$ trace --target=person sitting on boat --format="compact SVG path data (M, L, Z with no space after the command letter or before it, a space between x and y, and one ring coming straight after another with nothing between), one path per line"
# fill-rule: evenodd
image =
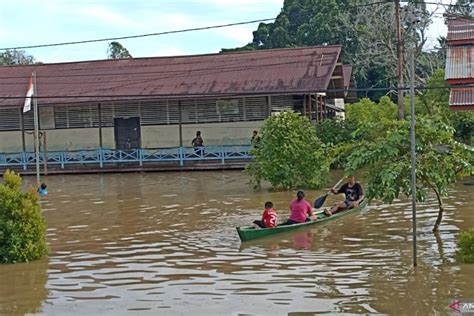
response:
M297 193L297 198L291 202L290 207L291 213L289 218L284 225L289 225L301 223L305 222L309 222L315 218L312 207L310 203L304 199L305 195L304 191L300 190Z
M325 210L325 214L329 216L341 211L358 207L360 203L364 198L363 189L359 182L355 182L355 176L351 175L347 177L348 182L343 185L340 189L336 191L336 189L332 187L331 192L334 194L338 194L345 193L345 200L335 205L329 210Z
M274 207L272 202L271 201L267 201L264 206L265 208L261 220L257 220L253 221L255 229L266 228L273 228L277 226L277 215L273 207Z
M45 183L41 183L40 187L37 189L37 193L42 197L46 196L47 195L48 195L47 185Z

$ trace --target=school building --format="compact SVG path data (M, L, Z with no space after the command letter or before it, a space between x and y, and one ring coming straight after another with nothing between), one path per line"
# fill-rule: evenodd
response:
M140 58L0 67L0 152L33 152L33 110L23 114L22 110L30 76L36 72L36 94L39 113L39 129L46 137L46 150L55 151L86 150L100 148L119 149L189 147L196 131L201 130L206 145L233 144L248 144L253 130L261 126L264 119L276 112L287 110L299 111L316 122L342 111L343 101L347 94L344 90L351 84L351 66L343 66L341 60L341 45L326 46L187 56Z

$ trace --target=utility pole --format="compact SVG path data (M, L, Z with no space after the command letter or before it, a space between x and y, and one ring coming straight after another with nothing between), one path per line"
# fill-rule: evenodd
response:
M395 0L395 13L397 40L397 97L398 117L400 120L404 119L404 101L403 80L403 53L402 49L403 49L402 43L400 23L400 0Z
M410 59L411 59L410 66L410 132L411 154L411 174L412 204L413 246L413 264L416 268L417 264L417 244L416 210L416 152L415 143L416 145L415 136L415 107L414 103L415 95L415 57L414 59L415 52L415 48L413 44Z

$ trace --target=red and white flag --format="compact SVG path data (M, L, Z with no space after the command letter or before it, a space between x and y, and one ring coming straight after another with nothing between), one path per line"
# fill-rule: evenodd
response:
M28 88L26 95L26 99L25 100L23 109L23 113L25 113L31 110L31 103L32 97L34 93L33 79L34 78L30 77Z

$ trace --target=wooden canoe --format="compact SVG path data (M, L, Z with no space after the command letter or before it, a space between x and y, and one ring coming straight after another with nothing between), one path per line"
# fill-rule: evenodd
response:
M323 210L318 210L314 212L318 219L314 221L297 224L289 225L283 225L275 227L276 228L255 229L254 226L240 227L236 228L241 241L248 241L269 236L276 234L304 228L305 227L317 225L332 220L357 212L363 209L367 203L365 199L359 206L359 207L339 212L331 216L325 215Z

